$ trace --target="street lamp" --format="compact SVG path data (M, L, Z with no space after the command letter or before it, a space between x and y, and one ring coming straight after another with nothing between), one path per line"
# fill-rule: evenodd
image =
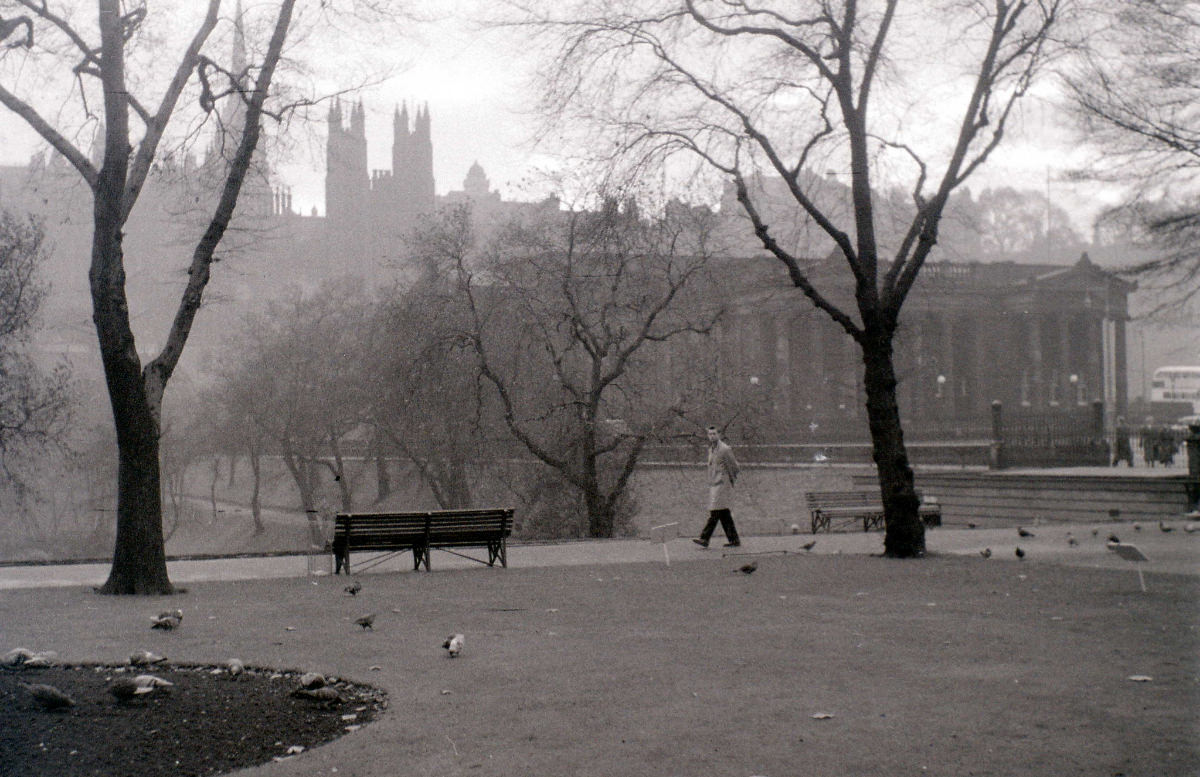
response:
M1084 404L1082 396L1082 386L1080 385L1079 376L1073 373L1069 377L1069 381L1072 387L1072 392L1075 396L1076 404Z
M937 388L936 397L940 399L944 396L944 389L947 379L945 375L939 374L936 378Z

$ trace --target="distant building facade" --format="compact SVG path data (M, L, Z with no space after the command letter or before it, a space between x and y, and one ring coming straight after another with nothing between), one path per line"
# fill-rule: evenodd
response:
M903 310L895 344L898 400L908 439L987 438L992 404L998 401L1011 413L1062 412L1102 402L1111 421L1127 412L1127 345L1128 297L1135 286L1098 267L1085 254L1073 265L934 262L925 266ZM781 286L784 277L774 260L764 258L737 269L739 291L731 298L730 313L717 334L726 389L760 405L769 419L763 441L864 438L867 430L861 354L855 342L825 314L815 309L799 290ZM843 267L832 261L813 271L814 284L850 311L854 310Z

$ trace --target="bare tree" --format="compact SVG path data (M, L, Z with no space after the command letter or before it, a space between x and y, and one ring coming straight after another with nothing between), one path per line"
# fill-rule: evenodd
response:
M5 475L5 482L19 503L28 486L28 480L19 463L33 450L45 451L62 443L71 416L70 372L62 365L47 370L32 359L28 349L46 289L40 278L40 267L45 257L44 234L39 224L31 219L22 219L0 209L0 471Z
M885 553L893 557L914 557L924 553L924 533L897 405L893 344L902 306L938 238L939 222L952 192L978 169L1001 141L1011 113L1053 51L1052 40L1069 0L985 0L939 3L910 11L899 1L813 0L785 8L739 0L662 0L658 2L582 2L563 11L526 20L554 41L545 112L565 125L577 119L600 123L612 133L618 158L635 158L640 165L684 151L730 182L760 244L781 263L791 283L838 324L861 349L868 416L886 516ZM853 286L853 301L840 301L834 291L815 287L804 255L779 236L754 177L760 169L783 180L789 201L831 240ZM913 215L899 230L885 229L877 183L906 180ZM824 207L808 182L818 164L849 178L849 208ZM947 70L940 80L930 76L934 55ZM957 116L945 125L945 109Z
M1188 0L1129 0L1110 15L1108 24L1089 39L1078 66L1066 79L1085 141L1099 149L1089 168L1078 172L1079 177L1119 183L1129 189L1126 201L1100 215L1102 229L1148 249L1148 257L1125 268L1127 273L1164 292L1151 313L1180 311L1200 297L1200 192L1196 188L1200 162L1200 7Z
M466 325L461 307L452 300L453 278L440 273L426 274L413 285L399 291L379 312L378 330L385 333L376 352L377 358L365 366L362 384L375 386L367 403L371 423L386 442L409 461L432 492L439 506L446 509L472 506L473 479L485 454L482 385L472 349L462 333ZM436 250L433 236L419 237L413 242L422 251Z
M98 165L38 110L21 69L6 68L14 81L0 85L0 103L27 123L77 170L93 194L93 235L89 275L95 327L117 435L119 461L116 540L111 574L99 591L109 594L168 594L174 591L167 574L163 534L159 453L163 393L184 349L209 279L214 254L230 222L259 138L264 108L291 23L295 0L281 0L262 62L237 73L220 66L203 52L217 21L221 0L211 0L154 106L138 88L152 79L127 71L127 55L137 43L149 13L147 4L97 0L98 22L96 29L55 11L45 0L16 0L24 10L29 33L23 48L0 48L6 58L30 49L28 68L40 89L57 79L64 81L87 115L97 106L87 101L97 82L102 93L104 149ZM136 350L127 295L122 232L160 153L160 145L188 87L198 80L200 107L211 113L219 97L229 94L245 100L243 123L209 224L193 251L186 284L161 351L144 365ZM156 51L154 59L162 61L166 52Z
M586 507L588 536L613 537L618 512L645 444L678 419L683 398L678 391L656 396L654 358L665 353L664 345L678 338L709 332L721 313L699 300L710 262L703 225L681 223L667 216L643 220L631 203L622 211L611 201L600 213L576 212L538 224L517 225L486 248L481 266L473 267L466 256L457 257L460 289L469 308L469 338L485 380L493 387L506 428L526 450L578 491Z
M259 433L247 436L240 444L252 444L280 458L295 483L302 506L310 520L310 533L315 545L322 542L317 518L325 511L323 484L326 475L336 485L340 510L353 510L351 479L345 447L348 435L362 423L364 415L358 365L372 350L360 340L370 329L370 306L353 280L332 281L307 294L294 290L290 296L271 302L264 313L248 317L236 349L244 358L224 378L217 394L233 419L247 419Z

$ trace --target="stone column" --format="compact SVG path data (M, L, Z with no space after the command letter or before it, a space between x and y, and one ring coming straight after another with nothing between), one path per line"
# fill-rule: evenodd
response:
M1029 341L1030 381L1029 400L1032 407L1039 408L1044 406L1047 398L1043 381L1042 325L1037 313L1029 314Z
M1128 416L1127 348L1126 339L1126 323L1124 318L1117 318L1114 322L1114 366L1115 396L1114 401L1115 407L1110 410L1114 416Z

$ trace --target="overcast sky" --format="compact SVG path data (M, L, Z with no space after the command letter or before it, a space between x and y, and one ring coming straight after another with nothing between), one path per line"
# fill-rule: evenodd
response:
M536 124L530 113L536 95L531 92L536 63L512 37L482 30L472 21L486 5L470 0L436 3L439 19L411 24L405 39L378 45L369 56L397 68L394 75L360 94L366 108L370 168L390 168L392 114L398 103L428 104L432 118L435 181L438 193L459 189L470 165L477 160L507 199L537 199L551 192L540 172L556 165L548 149L535 150L532 140ZM966 184L974 191L1001 185L1050 192L1052 199L1074 215L1077 228L1086 235L1092 215L1115 195L1061 181L1064 171L1085 161L1067 121L1045 100L1034 97L1025 100L1002 146L987 165ZM324 120L320 120L295 146L295 160L278 168L280 183L292 186L294 208L306 214L314 207L323 213ZM0 110L0 164L23 164L40 145L36 137L8 112Z

